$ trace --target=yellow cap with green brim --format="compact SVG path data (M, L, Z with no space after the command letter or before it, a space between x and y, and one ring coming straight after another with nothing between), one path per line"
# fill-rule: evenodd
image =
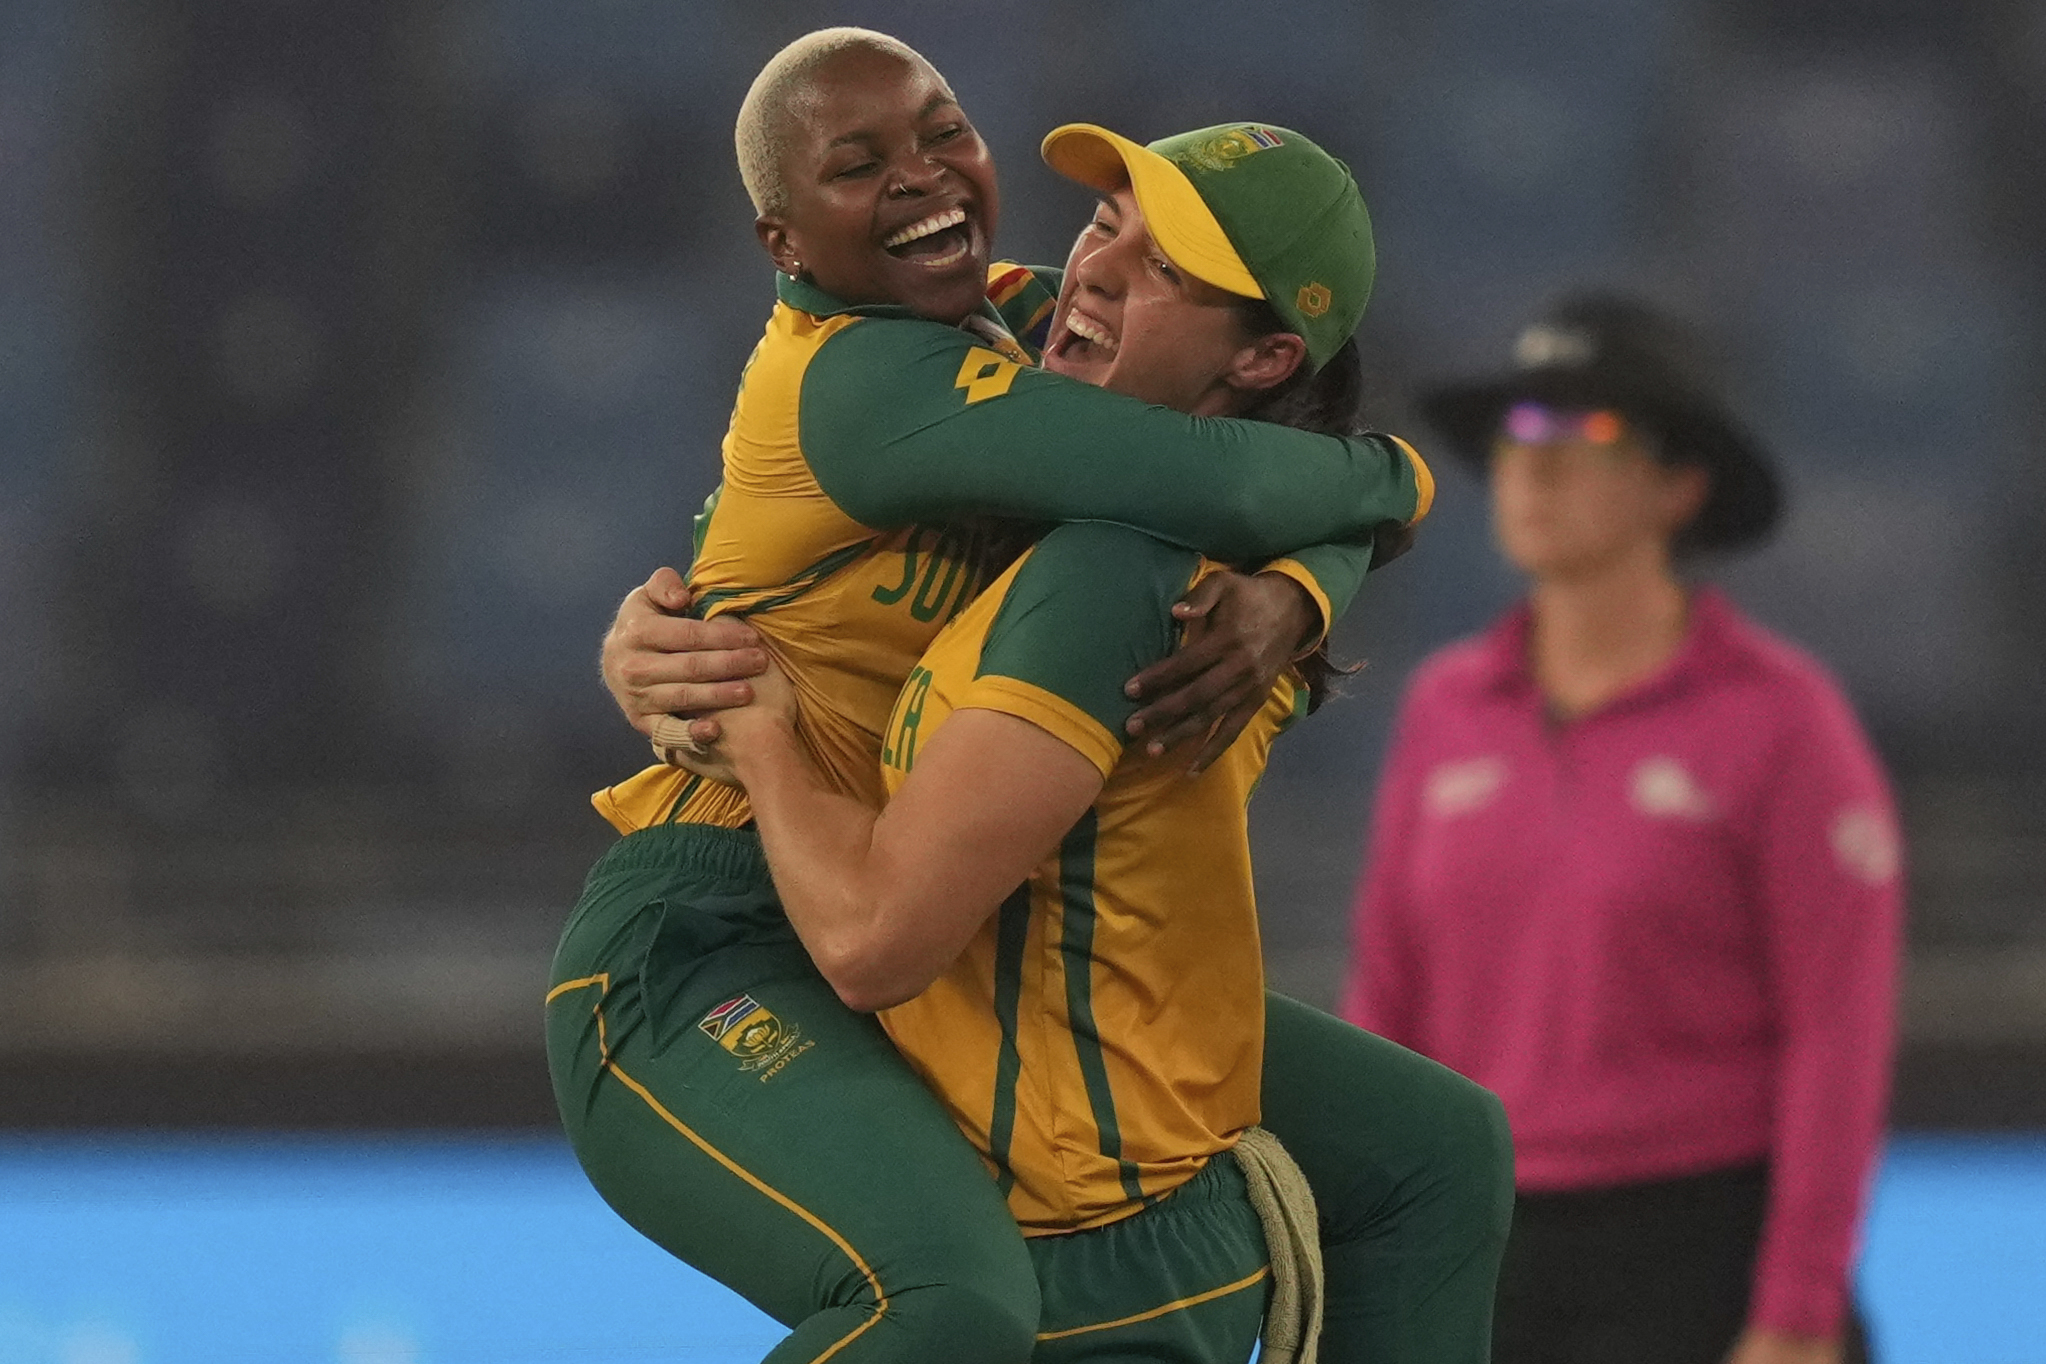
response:
M1143 146L1095 124L1068 124L1053 130L1043 141L1042 156L1055 171L1104 193L1129 184L1155 241L1173 263L1195 277L1239 296L1265 299L1286 325L1303 336L1313 368L1323 365L1353 333L1364 311L1375 277L1375 250L1369 215L1347 166L1295 131L1263 124L1231 123L1185 133Z

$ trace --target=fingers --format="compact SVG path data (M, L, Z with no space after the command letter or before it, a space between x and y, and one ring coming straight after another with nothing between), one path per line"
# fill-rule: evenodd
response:
M620 652L615 664L619 681L628 689L639 693L664 685L743 681L764 673L768 661L765 651L756 647L734 649L695 647L680 651L632 645Z
M1220 714L1213 708L1216 698L1256 677L1255 662L1234 646L1232 639L1197 627L1176 653L1137 674L1125 687L1126 696L1149 703L1132 716L1127 728L1131 734L1156 731L1177 723L1193 712L1207 710L1210 721Z
M681 715L690 716L731 709L749 704L754 698L754 687L748 681L666 684L631 693L632 713L639 721L650 722L657 717ZM638 723L637 727L646 732L648 723Z
M717 747L717 723L676 716L666 716L655 722L650 735L653 750L664 763L706 778L730 784L737 784L736 774L731 767L729 754Z
M1182 650L1142 670L1125 684L1125 695L1133 700L1153 702L1137 715L1146 717L1155 709L1158 698L1171 696L1207 671L1217 660L1211 655L1202 655L1189 650Z
M600 663L605 680L622 712L644 731L643 719L659 714L727 708L748 703L753 695L751 687L720 687L714 684L736 683L761 674L769 661L752 628L739 621L702 621L647 613L622 624L606 639Z
M1227 748L1261 706L1270 684L1255 649L1246 648L1243 628L1223 624L1249 580L1234 574L1214 574L1200 582L1173 610L1190 623L1180 650L1134 676L1124 689L1131 698L1149 702L1128 719L1126 731L1141 740L1146 754L1157 757L1191 743L1199 743L1188 771L1197 773Z
M616 632L617 646L624 649L676 654L712 650L760 649L760 639L756 631L743 620L727 617L702 620L647 611L629 616L622 615ZM763 661L748 674L756 673L765 666Z
M1253 693L1249 698L1230 710L1220 723L1214 727L1188 767L1188 776L1198 776L1226 751L1263 707L1266 697L1261 693Z
M1230 732L1221 746L1225 748L1246 721L1235 718L1246 711L1253 714L1263 702L1263 691L1253 684L1241 684L1216 693L1202 706L1189 710L1177 719L1165 724L1148 728L1144 737L1144 751L1149 756L1156 757L1197 741L1211 741L1219 726L1230 726ZM1196 770L1205 764L1198 753L1195 758ZM1203 753L1209 744L1203 742Z
M1132 716L1126 726L1129 733L1145 740L1146 751L1154 755L1194 738L1204 736L1218 722L1247 700L1263 694L1258 676L1250 669L1226 664L1211 668Z
M663 566L657 569L640 590L650 604L664 611L680 613L689 607L693 598L682 576L672 567Z
M1188 683L1181 684L1130 716L1125 725L1126 732L1134 738L1170 745L1186 738L1189 727L1201 730L1218 715L1217 700L1227 692L1227 680L1203 672Z
M1180 645L1171 655L1144 669L1125 684L1125 694L1132 699L1153 701L1184 688L1208 672L1229 662L1234 640L1215 632L1211 619L1197 619L1187 627Z
M1235 637L1217 635L1214 628L1227 610L1220 610L1252 580L1232 572L1215 573L1200 581L1173 609L1174 616L1187 624L1181 645L1172 655L1137 674L1125 687L1126 696L1139 700L1154 698L1184 686L1205 670L1215 667L1239 641Z
M1192 717L1158 734L1146 742L1143 750L1146 757L1155 759L1179 750L1203 738L1208 731L1199 723L1201 717Z
M1237 575L1225 572L1213 573L1194 586L1173 609L1174 618L1184 621L1207 616L1228 594L1232 587L1232 581Z
M690 734L690 721L681 716L663 715L653 719L647 729L647 735L657 750L668 750L700 756L702 745ZM675 756L666 756L665 761L676 763Z
M709 779L732 783L732 774L726 762L714 748L696 746L685 738L682 742L670 745L655 741L652 746L655 754L663 763Z

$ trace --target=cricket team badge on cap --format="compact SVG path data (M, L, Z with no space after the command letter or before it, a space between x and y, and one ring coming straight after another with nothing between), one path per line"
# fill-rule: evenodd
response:
M1181 153L1184 160L1208 171L1219 171L1227 169L1237 162L1260 151L1273 149L1284 145L1284 138L1273 128L1254 125L1233 127Z

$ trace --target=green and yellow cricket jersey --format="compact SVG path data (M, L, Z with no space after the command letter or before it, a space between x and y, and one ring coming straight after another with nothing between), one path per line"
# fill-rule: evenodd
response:
M956 962L917 998L880 1015L889 1034L991 1164L1025 1234L1046 1234L1112 1223L1179 1186L1259 1119L1264 993L1245 807L1275 736L1305 704L1305 688L1290 674L1227 753L1197 779L1186 778L1181 760L1123 753L1122 724L1135 707L1121 691L1128 676L1171 651L1178 637L1170 606L1217 563L1120 526L1082 523L1055 528L938 636L904 685L883 743L883 775L892 793L913 769L918 751L956 710L981 707L1019 716L1057 736L1094 762L1106 779L1098 799L1057 850L995 914Z
M1420 520L1433 498L1432 476L1411 448L1388 437L1326 438L1259 422L1191 417L1043 372L1011 328L1042 329L1058 276L1004 264L992 271L989 305L961 327L944 327L892 306L849 306L794 278L777 276L779 300L747 365L723 447L724 480L698 520L690 583L703 613L747 615L797 689L805 745L841 791L880 803L874 755L901 682L939 629L1014 556L1016 526L1095 518L1127 524L1232 561L1258 560L1315 545L1284 565L1334 618L1360 584L1375 528ZM658 765L592 798L620 833L678 820L737 827L751 820L742 792Z

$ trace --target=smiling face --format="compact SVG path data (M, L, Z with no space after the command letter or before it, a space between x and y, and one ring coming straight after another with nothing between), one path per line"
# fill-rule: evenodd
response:
M1596 575L1615 565L1643 556L1667 562L1674 537L1698 513L1709 490L1709 474L1694 466L1671 466L1655 458L1644 434L1615 417L1607 429L1594 421L1583 431L1528 440L1503 430L1495 443L1490 468L1494 530L1502 551L1519 569L1538 579L1567 580Z
M1290 333L1254 334L1243 319L1243 299L1177 269L1153 240L1134 195L1127 184L1104 197L1071 251L1044 358L1048 370L1194 415L1226 415L1239 410L1258 393L1283 381L1305 360L1304 341Z
M990 247L999 209L992 157L940 76L926 64L883 51L855 48L836 55L819 68L787 112L789 137L782 170L787 189L786 212L761 216L755 227L780 269L809 277L823 290L851 304L896 303L932 320L955 324L979 306L984 294Z

